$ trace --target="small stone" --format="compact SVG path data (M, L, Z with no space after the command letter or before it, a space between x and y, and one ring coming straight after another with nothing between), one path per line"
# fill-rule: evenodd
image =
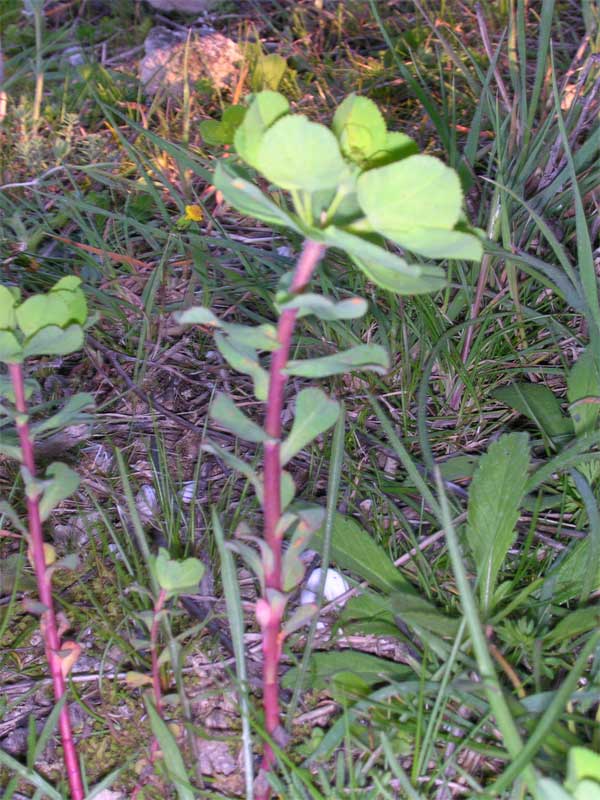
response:
M105 789L98 794L94 795L95 800L124 800L124 796L122 793L109 790Z
M212 775L216 774L229 775L235 772L238 768L237 761L233 756L227 743L222 741L212 740L197 739L197 744L199 760L199 766L200 772L204 775Z
M143 485L135 498L135 504L142 524L147 524L153 520L158 513L159 509L157 495L155 489L150 485Z
M208 10L214 4L215 0L148 0L149 4L154 8L160 11L166 12L170 12L174 11L182 13L199 14Z

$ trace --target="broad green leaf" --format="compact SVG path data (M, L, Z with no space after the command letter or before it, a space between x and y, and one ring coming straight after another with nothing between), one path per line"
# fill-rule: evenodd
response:
M152 702L145 698L145 703L150 721L152 731L159 745L162 756L163 768L165 773L177 794L178 800L194 800L196 793L191 786L180 749L172 733L157 711Z
M277 205L254 185L237 172L233 167L219 161L213 178L215 187L222 192L225 201L242 214L257 218L272 225L286 227L302 235L304 232L297 222L295 217Z
M333 226L324 229L322 233L324 240L328 245L339 248L349 254L355 263L373 282L390 291L400 294L408 295L432 292L444 287L447 282L444 273L439 267L430 265L410 265L402 258L361 236L353 234Z
M551 644L555 644L574 639L581 635L597 628L600 624L600 608L597 606L587 606L585 607L569 610L566 614L544 638L544 641Z
M289 111L289 103L283 95L272 91L262 91L255 95L252 102L247 110L242 122L235 132L234 141L236 151L245 162L258 169L259 158L258 154L261 141L268 128Z
M490 445L486 454L481 457L470 487L468 505L467 538L477 569L482 610L486 616L490 611L497 576L503 561L516 536L515 529L528 472L530 456L528 436L524 433L513 433L502 436Z
M363 690L374 685L390 681L402 681L415 678L412 668L367 653L351 650L328 652L315 652L310 660L308 684L315 690L332 687ZM285 673L282 682L283 688L293 688L296 678L296 668L292 668Z
M411 137L401 132L387 132L386 139L383 145L370 157L366 166L368 169L381 166L398 161L409 156L415 155L419 152L417 144Z
M350 598L344 607L337 621L346 633L360 633L358 634L403 638L391 610L388 596L365 590L358 595Z
M66 275L54 284L50 291L53 292L66 290L70 292L79 291L82 282L80 278L74 275Z
M558 603L564 602L580 595L584 582L588 580L590 565L590 539L584 539L574 543L564 558L554 567L548 573L543 593L548 594L548 588L551 587L553 600ZM593 577L591 591L600 590L600 564L597 564L595 573Z
M532 384L522 382L499 388L492 392L492 397L525 415L534 422L543 433L550 439L573 435L573 426L571 422L562 412L559 401L549 388L541 384Z
M204 141L210 145L233 145L235 132L242 122L246 113L246 108L238 105L233 105L225 108L221 120L205 120L199 123L200 132Z
M68 497L75 492L78 487L80 482L79 475L64 463L58 462L54 462L47 467L44 479L46 484L39 505L40 516L42 521L47 520L53 509L64 499Z
M386 551L376 543L367 531L352 517L336 514L333 522L331 542L331 559L339 568L348 571L365 580L372 586L389 594L394 590L410 591L412 587L395 566ZM320 549L323 539L323 528L314 533L314 549Z
M300 391L297 397L293 424L289 435L281 446L281 463L284 465L314 439L333 425L337 419L340 407L338 402L330 398L321 390L317 388L308 388Z
M157 580L160 587L167 592L173 594L192 592L197 592L203 575L205 571L205 565L198 559L189 557L181 561L170 559L168 551L164 548L160 548L158 555L155 559L154 566Z
M250 375L253 380L255 397L259 400L266 401L268 390L268 373L260 366L256 351L250 347L245 347L237 343L232 343L227 336L217 333L215 336L215 342L221 354L233 369L244 374Z
M573 795L568 792L557 782L548 778L540 778L536 785L536 797L540 800L574 800Z
M600 782L600 754L588 748L580 746L576 746L569 749L567 774L565 785L573 791L579 782L588 779L594 781ZM600 793L600 784L598 788Z
M462 191L457 173L435 157L418 154L385 166L372 169L359 176L357 186L359 202L373 228L396 242L396 232L425 228L452 230L461 217Z
M17 461L22 461L22 455L20 446L17 444L12 444L5 442L3 435L0 439L0 454Z
M9 330L13 330L16 326L16 316L15 311L16 299L12 292L6 287L0 284L0 330L4 331Z
M64 407L51 417L34 424L31 428L33 435L37 436L42 433L51 430L61 429L69 425L88 419L89 415L84 413L85 409L92 409L94 406L94 396L88 393L79 393L69 398Z
M19 363L23 361L23 349L21 345L14 334L10 331L0 331L0 361L6 363Z
M298 310L298 319L311 314L322 320L343 320L360 318L367 312L368 302L359 296L336 302L322 295L308 293L299 295L280 305L280 310L293 309Z
M385 374L390 366L389 354L381 345L370 344L368 345L359 345L336 354L319 358L299 360L291 360L284 371L286 374L312 378L319 378L337 374L341 374L357 370L367 370L376 372L380 374Z
M567 380L567 395L570 405L569 410L576 435L590 432L595 428L600 410L600 368L594 356L592 347L588 347L581 353L579 358L570 370Z
M391 595L389 600L393 613L406 624L410 627L419 627L443 637L455 637L458 631L459 621L445 614L424 598L412 592L401 592L395 591Z
M30 337L41 329L51 325L63 328L71 321L69 307L62 295L69 293L59 292L55 294L51 293L44 295L35 295L29 298L19 306L16 312L16 316L19 327L26 337Z
M337 186L349 171L340 152L337 140L331 131L322 124L312 122L300 114L282 118L266 131L261 141L258 151L257 167L267 179L277 186L287 190L300 190L312 192Z
M220 425L233 433L237 436L248 441L258 443L267 441L268 437L265 431L257 424L248 418L225 393L218 393L210 407L210 416Z
M39 330L25 342L23 349L23 358L39 355L66 355L81 349L84 342L84 336L82 326L75 324L63 329L56 326L50 325Z
M217 328L221 327L221 322L210 309L200 306L193 306L181 312L176 315L177 322L181 325L194 324L198 324Z
M83 325L87 318L87 302L85 296L79 285L82 281L74 276L67 276L54 285L47 296L51 298L58 298L64 303L68 310L68 316L64 324L71 322L76 322Z
M340 149L345 156L356 163L362 163L385 147L387 136L386 124L383 117L376 104L368 98L351 93L338 107L333 118L332 129L340 144Z

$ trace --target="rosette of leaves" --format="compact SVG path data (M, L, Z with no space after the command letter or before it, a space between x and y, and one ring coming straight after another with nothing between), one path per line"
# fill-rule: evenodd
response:
M430 259L448 258L478 261L483 253L480 233L468 225L462 213L463 194L457 173L437 158L419 153L416 143L404 133L388 130L381 112L371 100L354 94L347 97L334 113L331 128L292 112L285 96L271 90L256 93L233 134L233 144L240 161L219 162L213 181L227 202L243 214L258 218L271 225L288 228L305 238L345 251L368 279L383 288L404 295L433 292L445 285L444 271L437 265L417 262L412 253ZM248 168L261 174L273 186L273 197L258 189ZM389 250L386 241L403 249L404 257Z

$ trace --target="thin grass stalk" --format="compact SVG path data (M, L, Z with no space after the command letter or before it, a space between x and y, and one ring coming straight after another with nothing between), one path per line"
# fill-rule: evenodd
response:
M29 541L40 601L44 607L40 626L53 685L55 700L59 703L66 694L66 683L60 656L61 644L54 607L50 575L47 571L38 493L27 496ZM9 364L9 372L15 395L15 405L19 416L16 422L24 465L31 477L35 478L34 444L27 419L27 407L22 364ZM64 754L64 759L72 800L83 800L84 791L79 762L74 742L68 707L65 701L59 716L59 726Z
M277 332L279 347L272 353L265 423L265 429L269 438L264 447L264 539L271 552L271 562L265 570L265 590L282 591L282 555L283 533L277 528L282 513L281 492L282 467L280 453L284 391L287 378L284 371L288 360L297 313L296 309L287 309L280 315ZM280 727L280 711L278 671L282 648L281 623L283 614L271 606L269 617L263 627L263 704L265 715L265 727L268 734L273 737ZM301 292L306 287L325 251L324 245L308 240L304 244L293 275L290 291L294 293ZM275 755L271 746L268 742L265 747L262 767L266 774L271 770L275 762ZM263 797L271 795L269 790Z

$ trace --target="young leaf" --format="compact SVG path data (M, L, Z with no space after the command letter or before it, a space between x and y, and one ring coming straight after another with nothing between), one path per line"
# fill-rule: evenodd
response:
M551 440L559 437L573 435L573 426L570 420L563 415L559 401L549 388L541 384L532 384L524 383L514 383L508 386L502 387L492 392L492 397L525 415L535 423L543 434Z
M486 454L482 456L474 475L469 494L467 529L467 539L477 567L482 610L487 615L491 610L492 598L497 576L503 561L515 537L515 529L528 472L530 456L528 437L526 433L511 433L503 436L491 444Z
M270 182L283 189L312 192L337 186L347 173L348 169L341 155L337 140L331 131L322 124L313 122L301 115L286 116L276 122L263 136L258 150L257 167Z
M322 320L343 320L360 318L366 313L368 305L367 301L359 297L354 297L337 302L321 295L308 293L299 295L279 306L281 310L294 309L298 310L298 318L313 314Z
M331 560L342 569L348 571L369 582L370 585L387 593L397 590L411 591L412 587L395 566L384 549L374 541L368 533L352 517L336 514L333 522L331 542ZM323 540L323 529L314 534L315 549L319 549Z
M288 228L303 236L303 231L295 217L277 205L259 190L255 185L244 178L233 166L218 162L213 179L214 185L223 195L225 201L242 214L256 218L275 226Z
M244 374L248 374L252 377L254 386L254 392L257 399L266 402L268 390L268 374L261 366L258 361L258 357L256 351L251 347L246 347L237 343L233 344L229 338L218 332L215 336L215 342L221 354L233 369Z
M205 143L212 145L229 145L233 144L235 132L242 123L246 113L247 108L237 105L233 105L225 108L221 120L203 120L199 126L200 132Z
M283 95L272 91L263 91L256 94L244 117L242 122L235 132L234 141L236 151L245 162L259 170L258 152L264 134L274 122L289 112L289 103Z
M268 55L262 55L257 62L256 67L252 76L252 90L259 91L263 89L276 91L280 84L285 74L287 67L287 60L274 52Z
M387 136L386 124L376 104L368 98L351 94L338 107L333 117L332 130L338 139L342 153L351 160L360 164L385 147Z
M40 329L27 340L23 349L23 357L28 358L37 355L66 355L74 352L82 348L84 340L83 329L77 324L63 328L51 325Z
M181 561L170 559L168 551L164 548L160 548L159 554L155 559L154 565L157 579L159 586L168 593L175 594L198 591L199 584L205 571L205 565L198 559L189 557Z
M48 518L52 510L64 499L68 497L75 492L79 485L80 481L78 474L65 464L60 462L53 462L47 468L44 478L47 483L45 487L39 503L39 509L41 520L44 521Z
M210 409L210 415L218 424L234 433L237 436L248 441L258 443L267 441L268 437L265 431L258 425L247 417L235 404L228 396L222 393L218 393L213 402Z
M296 406L293 424L289 435L281 447L281 463L284 465L299 452L310 442L333 425L338 417L340 407L338 402L330 398L321 390L317 388L308 388L300 391L296 401Z
M369 158L365 168L368 169L384 166L387 164L395 162L412 155L418 154L419 150L415 141L407 135L401 132L387 132L386 140L383 145Z
M199 306L193 306L175 315L179 325L198 324L216 328L220 328L222 323L209 308Z
M35 295L29 298L16 309L16 317L19 327L25 336L29 337L47 326L56 326L63 328L73 322L83 323L86 317L85 298L81 292L59 291L52 291L45 295Z
M222 328L232 342L254 348L259 351L272 351L281 346L277 336L277 330L275 326L268 323L256 326L248 326L235 323L221 323Z
M352 650L314 653L310 661L311 676L308 681L313 689L331 688L332 684L349 689L356 688L361 689L389 681L401 681L414 678L413 670L403 665L370 654ZM285 689L293 687L296 677L297 668L291 668L283 677L282 684Z
M6 287L0 284L0 331L12 331L16 326L16 316L15 311L16 299L12 292Z
M567 379L567 395L570 405L569 410L576 435L590 432L595 428L600 410L600 371L592 347L588 347L580 355L576 363L572 366Z
M368 370L383 374L390 368L389 354L382 346L373 344L368 345L359 345L342 352L319 358L300 360L291 360L284 371L289 375L313 378L319 378L348 372L356 370Z

